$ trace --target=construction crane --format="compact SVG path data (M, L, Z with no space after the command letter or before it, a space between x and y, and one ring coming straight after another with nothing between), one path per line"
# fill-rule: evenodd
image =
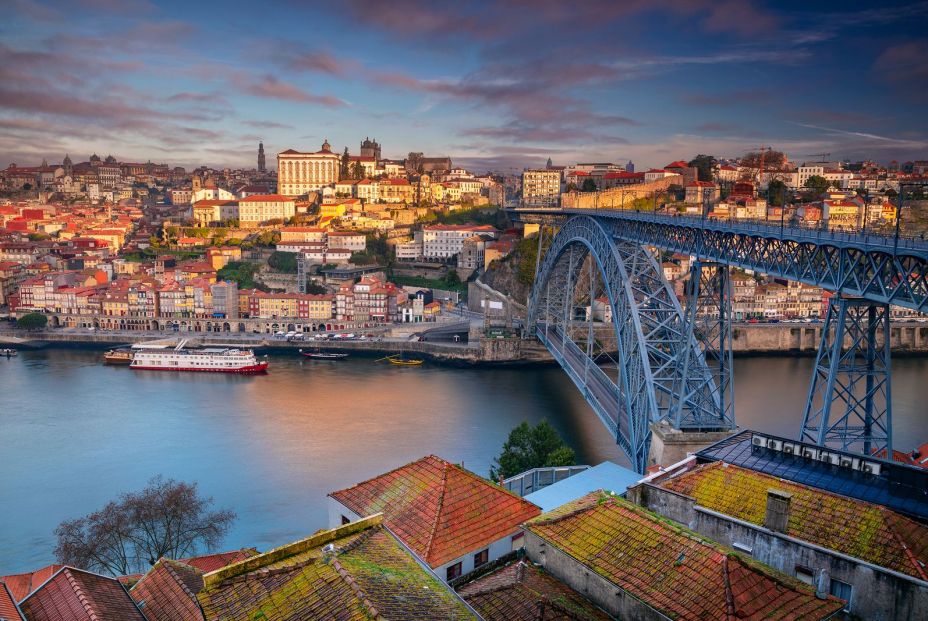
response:
M831 153L817 153L815 154L806 154L802 156L805 157L821 157L821 163L825 163L827 161L826 158L831 156Z

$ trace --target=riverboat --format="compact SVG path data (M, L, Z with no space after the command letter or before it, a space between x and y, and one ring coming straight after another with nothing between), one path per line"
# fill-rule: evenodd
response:
M133 359L133 351L130 349L113 349L105 352L103 357L104 359L104 364L111 365L130 365Z
M269 364L266 359L259 361L252 350L231 347L189 348L184 347L185 342L181 342L176 348L140 348L135 351L130 367L138 370L183 371L245 374L257 374L266 372Z

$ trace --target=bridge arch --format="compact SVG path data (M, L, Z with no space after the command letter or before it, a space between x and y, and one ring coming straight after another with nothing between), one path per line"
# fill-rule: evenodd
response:
M719 393L702 352L687 327L685 314L652 252L640 244L615 239L594 217L580 216L567 219L553 239L541 263L532 288L526 325L527 334L539 337L610 430L636 470L643 473L647 466L651 423L668 419L678 428L716 429L733 427L733 421L720 420ZM604 321L597 326L594 315L597 301L602 299L611 312L611 326ZM588 304L584 319L577 319L577 309ZM611 328L614 345L603 337Z

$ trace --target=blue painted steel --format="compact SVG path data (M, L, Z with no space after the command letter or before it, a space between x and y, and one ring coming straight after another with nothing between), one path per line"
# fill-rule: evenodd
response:
M580 389L628 455L636 469L643 472L651 433L647 424L667 418L679 428L733 428L733 392L731 387L730 307L725 276L714 284L719 323L709 331L718 345L704 350L697 345L694 330L700 323L696 307L685 317L653 258L643 247L674 251L722 266L736 266L834 291L843 299L854 297L880 314L877 323L888 333L888 304L928 313L928 241L859 231L839 231L783 224L708 219L705 217L610 209L512 209L510 212L518 220L562 227L538 268L529 308L526 334L537 334ZM836 423L830 423L826 411L813 409L813 393L846 400L848 392L835 375L841 358L841 339L822 344L830 368L813 385L802 432L814 428L826 441L868 452L892 447L889 408L875 410L875 397L885 393L889 403L889 350L881 352L872 344L876 328L852 328L857 349L866 352L876 367L857 375L867 379L862 404L848 405L848 412L863 411L861 425L851 424L847 411ZM591 359L592 327L588 326L587 349L577 346L574 290L587 254L592 256L603 279L617 339L618 369L614 381ZM718 362L712 369L705 362L710 353ZM705 326L695 333L705 345Z
M698 216L672 215L608 209L598 210L558 209L554 210L514 210L515 217L528 221L548 219L556 221L583 215L598 219L614 238L657 247L816 286L850 297L859 297L875 302L892 304L928 313L928 241L923 239L899 238L871 233L815 229L796 226L724 220L708 220Z
M677 299L652 253L639 244L615 240L597 219L578 216L565 222L551 243L538 272L529 305L526 333L539 337L591 405L595 413L611 431L637 471L645 471L650 443L650 424L672 417L679 429L731 429L735 421L722 415L719 391ZM600 274L610 309L617 356L614 379L591 356L590 346L583 350L576 341L592 332L592 312L582 321L577 319L576 295L585 293L578 284L585 263ZM680 364L685 357L689 364Z

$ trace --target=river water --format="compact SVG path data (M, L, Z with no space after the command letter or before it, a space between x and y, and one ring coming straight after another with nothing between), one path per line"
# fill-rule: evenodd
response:
M270 374L256 377L146 372L101 365L99 352L72 350L23 351L17 358L0 361L0 574L30 570L53 560L54 528L60 521L89 513L125 491L138 490L155 474L198 483L202 492L239 515L224 545L228 549L252 545L264 550L307 535L326 526L326 494L431 453L458 462L484 476L511 428L525 419L534 423L546 417L577 452L578 463L594 464L607 459L626 461L565 374L558 368L456 368L433 365L404 369L362 358L333 362L273 356ZM735 360L737 417L740 426L792 437L798 431L813 360L808 358L743 358ZM894 428L897 448L907 449L928 439L928 358L894 359Z

